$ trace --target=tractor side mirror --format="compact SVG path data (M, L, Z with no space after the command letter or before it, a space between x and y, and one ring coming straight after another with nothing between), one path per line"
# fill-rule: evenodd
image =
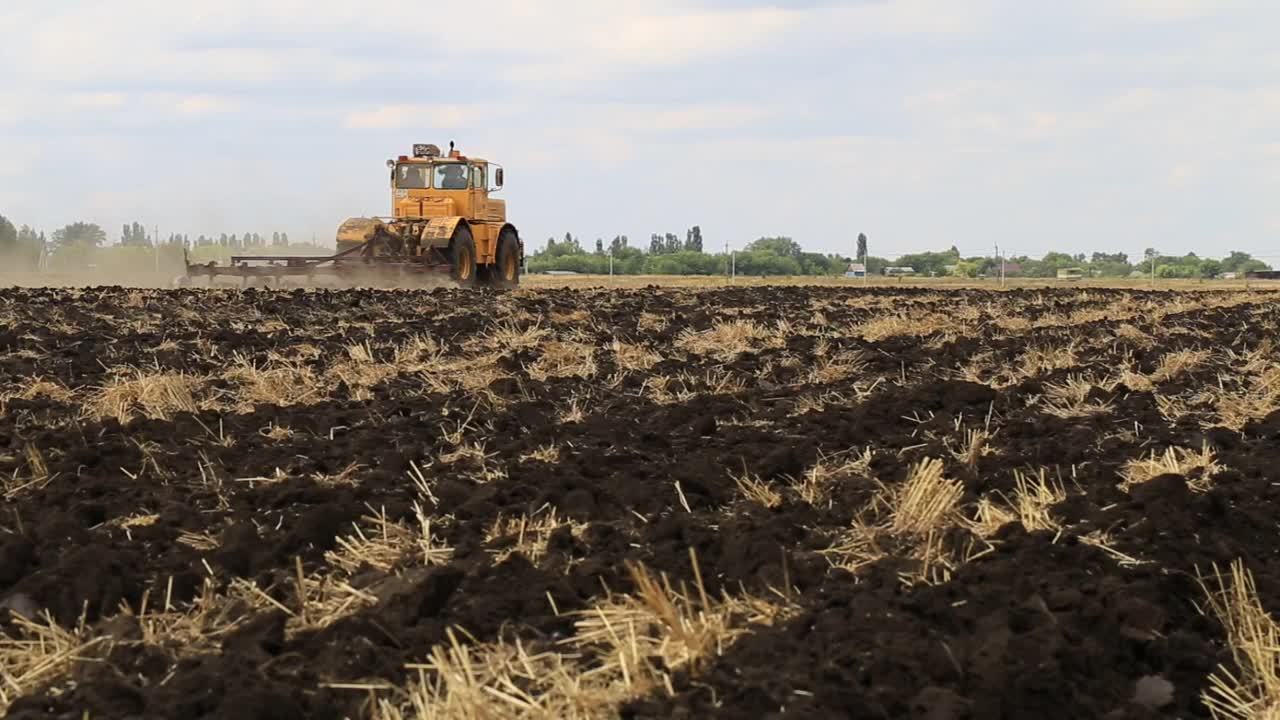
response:
M504 168L497 168L495 175L495 180L497 188L502 188L504 184Z

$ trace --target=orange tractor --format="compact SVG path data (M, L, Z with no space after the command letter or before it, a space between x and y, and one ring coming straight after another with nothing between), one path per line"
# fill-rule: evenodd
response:
M354 281L366 279L376 282L430 273L447 273L459 286L472 287L479 283L506 288L518 286L524 265L524 246L516 228L507 221L505 201L491 197L503 187L504 168L485 160L460 154L451 143L447 156L435 144L414 144L412 157L402 156L387 161L392 194L392 216L347 219L337 230L337 254L325 257L267 256L233 256L229 265L187 263L187 278L228 276L268 283L288 277L311 279L324 274Z

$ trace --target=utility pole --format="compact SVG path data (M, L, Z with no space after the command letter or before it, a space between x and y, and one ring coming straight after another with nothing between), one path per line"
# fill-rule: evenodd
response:
M158 229L158 225L153 227L154 235L153 243L154 257L154 269L156 274L158 275L160 271L160 242Z
M614 274L614 266L613 259L614 261L613 250L610 246L609 259L609 275L611 283L613 282Z
M864 242L862 250L863 250L861 262L863 267L863 284L865 288L869 283L869 266L868 262L869 252L869 242Z

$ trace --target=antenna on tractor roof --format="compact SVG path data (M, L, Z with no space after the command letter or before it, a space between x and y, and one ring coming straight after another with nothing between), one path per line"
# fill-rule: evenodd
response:
M455 143L451 139L450 144L450 153L452 154L455 148Z

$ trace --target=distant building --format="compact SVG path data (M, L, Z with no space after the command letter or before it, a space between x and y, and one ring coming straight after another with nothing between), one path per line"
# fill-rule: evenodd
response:
M857 263L850 263L844 276L852 278L865 278L867 273L865 264Z
M884 268L884 275L889 276L904 276L915 275L916 271L913 267L903 266L892 266Z
M1084 270L1081 268L1062 268L1057 271L1057 279L1076 280L1084 278Z

